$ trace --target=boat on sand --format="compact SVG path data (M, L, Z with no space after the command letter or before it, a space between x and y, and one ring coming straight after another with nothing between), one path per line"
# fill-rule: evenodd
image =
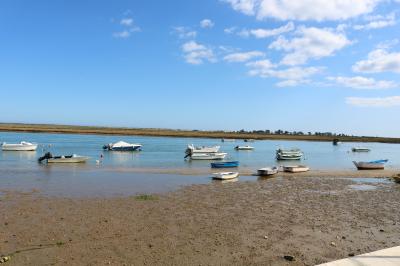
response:
M36 144L24 141L22 141L22 142L14 144L10 143L2 143L2 150L5 151L34 151L37 149L38 145Z
M311 169L307 166L303 165L293 165L291 166L282 166L284 172L296 173L305 172L309 171Z
M234 179L238 177L239 175L239 173L237 172L221 172L219 173L213 173L213 179L224 180Z
M360 162L353 161L354 165L356 166L358 170L375 170L384 169L385 165L388 161L387 159L383 160L379 160L366 162L358 161Z
M262 176L270 176L275 174L279 172L279 167L273 166L275 167L267 167L261 168L257 170L257 175Z

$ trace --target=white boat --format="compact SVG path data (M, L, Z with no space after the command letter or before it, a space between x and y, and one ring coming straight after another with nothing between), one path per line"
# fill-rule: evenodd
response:
M244 142L254 142L256 140L252 139L244 139Z
M303 165L293 165L291 166L281 166L283 167L283 171L286 172L294 173L305 172L309 171L311 169L307 166Z
M218 153L220 146L209 146L211 147L203 146L195 146L192 144L190 145L188 145L186 150L186 154L204 153Z
M234 142L237 140L233 139L224 139L224 138L220 140L223 142Z
M254 148L254 147L247 145L243 146L236 146L235 149L238 150L253 150Z
M39 145L28 142L23 141L21 142L16 144L2 143L2 150L5 151L35 151Z
M222 172L218 173L213 173L213 177L214 179L225 180L234 179L238 177L239 175L239 173L237 172Z
M38 159L39 162L45 161L48 163L84 163L91 158L88 158L90 157L76 155L76 154L64 156L52 156L51 153L48 152L43 156Z
M120 141L113 144L113 143L108 144L103 146L103 149L113 151L140 151L142 147L142 145L140 144L135 144L129 143L122 141Z
M227 154L228 153L194 153L190 155L190 159L193 160L221 160L225 158Z
M261 168L257 170L257 174L260 176L268 176L273 175L279 172L279 168L275 166L276 167L269 167Z
M385 165L388 161L389 160L376 160L378 161L363 162L359 162L353 161L354 165L356 166L358 170L373 170L384 169Z
M279 160L301 160L303 156L303 155L302 151L298 149L294 149L288 150L279 149L277 150L276 151L276 159Z
M363 147L353 147L352 150L352 152L369 152L370 150L369 148Z

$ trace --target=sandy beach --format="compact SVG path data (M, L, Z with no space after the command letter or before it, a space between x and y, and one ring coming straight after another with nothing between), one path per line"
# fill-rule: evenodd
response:
M2 212L0 227L0 253L12 255L7 265L222 265L312 265L393 246L400 245L399 209L400 185L387 181L372 183L355 182L354 179L338 178L298 177L281 177L249 182L222 183L214 182L210 184L189 186L167 194L156 195L104 198L73 198L45 197L38 191L27 193L4 191L0 194L0 205ZM294 261L285 260L286 255L294 256Z

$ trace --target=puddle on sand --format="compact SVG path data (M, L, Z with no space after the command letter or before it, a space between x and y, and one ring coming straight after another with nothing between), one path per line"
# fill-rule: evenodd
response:
M372 185L364 184L353 184L355 185L351 185L347 186L352 190L363 191L373 190L377 189L377 187Z
M389 179L385 178L351 178L351 181L358 183L376 184L388 184L392 182Z

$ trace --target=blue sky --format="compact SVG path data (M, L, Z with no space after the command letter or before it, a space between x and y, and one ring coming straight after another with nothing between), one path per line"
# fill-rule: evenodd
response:
M38 1L4 0L0 3L0 89L1 95L0 122L15 122L195 129L222 129L227 130L252 129L328 131L365 135L400 136L400 90L400 2L395 0L305 0L301 1L277 0L125 1Z

